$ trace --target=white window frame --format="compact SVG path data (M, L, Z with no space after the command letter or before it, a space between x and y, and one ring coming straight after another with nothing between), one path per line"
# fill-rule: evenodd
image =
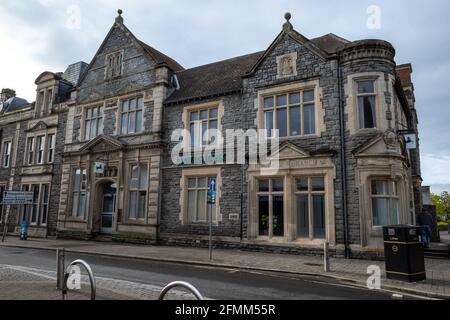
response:
M13 141L5 141L3 142L2 159L2 164L3 168L10 168L11 164L12 143L12 142Z
M189 123L189 127L188 129L191 134L192 125L194 128L194 145L192 145L192 135L189 141L189 145L194 149L198 148L202 148L211 145L218 145L218 139L217 134L213 143L210 142L213 136L207 135L207 141L208 142L204 143L203 138L204 138L202 133L203 129L203 125L206 124L206 132L210 134L211 127L211 123L215 121L216 123L216 130L219 130L219 106L211 106L207 107L189 110L188 115ZM200 119L201 113L206 111L208 115L205 119ZM216 110L216 117L211 116L211 111ZM197 118L192 121L192 116L194 113L197 114Z
M72 168L72 179L71 186L72 184L70 215L72 218L77 219L84 220L86 216L86 212L88 204L87 201L87 170L84 168ZM80 213L80 201L82 193L84 193L84 211ZM80 172L80 184L79 188L75 188L75 184L77 172ZM74 195L78 193L77 202L77 209L74 213ZM82 179L85 177L85 180Z
M374 213L373 200L378 199L386 199L388 203L388 210L386 218L387 220L387 225L393 225L400 224L401 217L400 214L400 185L398 180L394 179L387 178L381 177L373 177L369 180L370 192L370 202L372 227L379 228L384 226L380 225L376 225L374 219ZM387 183L387 194L383 194L375 195L372 188L372 183L376 181L383 182ZM393 200L397 200L397 221L392 220L394 216L393 209ZM395 192L393 191L395 187Z
M188 224L194 224L209 223L209 209L208 200L209 184L211 179L216 179L217 182L217 176L213 175L199 175L195 176L189 176L185 177L186 181L186 195L187 203L186 207L187 213L186 220ZM199 217L199 193L204 191L206 196L205 199L205 220L201 220ZM189 196L190 192L195 192L195 219L190 221L189 217ZM213 219L212 222L215 223L217 222L217 214L213 211L216 211L216 205L212 205L212 215ZM199 187L199 180L206 179L206 187ZM195 187L189 187L189 181L195 179L196 183Z
M120 100L120 107L119 128L119 135L123 136L137 134L144 132L144 100L143 96L139 95L137 96L125 98ZM134 115L134 130L130 130L130 115ZM123 126L123 121L125 114L127 119L126 128L126 133ZM131 101L135 102L134 110L130 110ZM141 115L141 123L138 122L137 116L140 111ZM128 106L126 111L124 111L124 106L126 102ZM141 128L138 132L137 128L138 123ZM141 101L141 105L139 110L139 101Z
M46 139L46 135L38 135L36 139L36 164L40 165L44 164L45 159Z
M88 141L97 137L98 135L103 134L104 124L104 106L90 106L84 108L83 115L83 123L84 127L83 138L84 141ZM94 133L92 131L92 123L96 123L96 129ZM97 116L91 116L88 114L93 113L94 108L97 112Z
M53 163L55 158L56 137L56 134L50 134L48 135L47 148L47 162L49 163Z
M145 162L138 163L129 163L129 176L130 180L128 195L127 215L127 219L133 221L145 221L147 216L148 208L148 200L150 179L149 178L150 168L149 163ZM135 191L136 195L135 207L136 217L130 217L131 195ZM139 216L140 210L140 203L139 199L142 192L145 192L145 198L143 216ZM133 179L132 174L133 167L137 167L137 178ZM141 177L142 167L145 166L147 173L145 177ZM142 182L141 178L147 179L144 183L146 187L142 189ZM136 180L134 185L133 180Z

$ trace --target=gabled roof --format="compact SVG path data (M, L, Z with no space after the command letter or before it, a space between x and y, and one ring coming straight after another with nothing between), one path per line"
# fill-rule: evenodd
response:
M109 151L114 150L119 150L123 148L124 144L120 141L111 137L104 135L100 135L95 138L83 146L79 151L81 153L94 150L95 146L99 146L99 152Z
M180 88L173 93L165 102L167 104L178 102L187 101L199 98L204 98L216 96L241 90L242 86L242 77L260 58L265 52L259 52L242 56L222 61L193 68L176 73L179 82Z
M173 59L155 49L141 41L123 24L123 19L120 17L118 17L100 46L89 65L85 69L77 84L77 88L82 83L93 64L97 56L102 50L111 34L115 28L121 28L130 39L142 48L142 49L150 58L154 60L157 65L166 65L174 71L178 71L183 70L183 67Z
M276 46L283 40L286 35L302 45L320 57L324 59L329 58L329 53L320 47L314 42L305 37L296 31L288 20L284 25L282 30L262 56L251 69L248 71L247 76L253 75L257 69L266 58L266 57L270 55Z

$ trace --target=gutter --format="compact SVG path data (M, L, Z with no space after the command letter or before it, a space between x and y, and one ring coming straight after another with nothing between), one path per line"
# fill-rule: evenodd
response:
M349 247L348 224L348 210L347 187L347 181L346 158L345 135L345 127L343 95L342 71L341 64L339 56L336 61L337 61L339 101L339 110L340 132L340 138L341 146L340 150L341 170L342 194L343 206L343 213L344 235L345 257L348 260L351 256L350 247Z

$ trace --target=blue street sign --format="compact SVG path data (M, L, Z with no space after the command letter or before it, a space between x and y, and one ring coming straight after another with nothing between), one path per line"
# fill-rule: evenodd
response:
M208 204L216 204L216 192L208 192Z
M215 178L211 178L210 180L209 191L212 192L216 192L216 180Z

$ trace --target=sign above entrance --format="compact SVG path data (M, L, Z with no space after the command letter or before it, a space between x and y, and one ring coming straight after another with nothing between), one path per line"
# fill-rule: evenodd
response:
M94 167L95 174L104 174L105 172L105 164L102 162L95 162L95 169Z
M2 204L5 205L32 205L33 203L34 192L15 191L5 191L3 196L3 200Z

